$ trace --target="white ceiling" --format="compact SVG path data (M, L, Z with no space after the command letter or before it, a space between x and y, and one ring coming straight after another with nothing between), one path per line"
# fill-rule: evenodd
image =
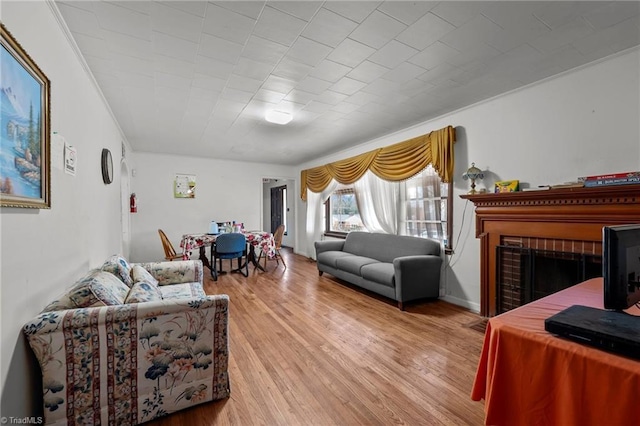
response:
M220 1L55 1L62 15L133 150L140 151L294 165L371 140L640 44L640 1L595 2L455 1ZM285 126L265 122L265 112L272 109L291 112L294 120Z

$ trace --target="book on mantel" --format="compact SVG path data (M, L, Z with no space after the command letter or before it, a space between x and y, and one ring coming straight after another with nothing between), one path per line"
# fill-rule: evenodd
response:
M632 172L625 172L615 173L600 175L594 175L590 176L578 177L577 180L579 182L598 181L603 180L617 179L636 178L640 178L640 171L634 171Z
M610 178L608 178L593 180L588 180L584 182L584 187L597 187L606 186L621 185L636 184L640 184L640 176L635 177Z

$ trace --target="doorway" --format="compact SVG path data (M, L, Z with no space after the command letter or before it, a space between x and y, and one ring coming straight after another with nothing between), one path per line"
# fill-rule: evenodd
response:
M262 185L263 183L263 218L262 222L263 229L273 232L281 224L285 224L285 236L284 234L282 245L288 247L294 247L295 235L295 215L294 210L295 200L294 196L295 192L293 179L281 178L263 178Z

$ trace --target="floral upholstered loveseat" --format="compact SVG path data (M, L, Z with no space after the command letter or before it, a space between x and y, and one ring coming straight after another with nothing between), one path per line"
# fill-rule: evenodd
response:
M40 365L43 382L43 401L46 424L97 424L134 425L204 402L228 397L230 392L228 373L228 295L207 296L204 292L202 264L200 260L131 264L115 254L99 268L92 270L24 326L23 330Z

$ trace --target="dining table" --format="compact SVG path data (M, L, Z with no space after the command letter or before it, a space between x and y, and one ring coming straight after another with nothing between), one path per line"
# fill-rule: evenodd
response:
M275 240L273 234L267 231L255 230L244 230L240 232L245 235L249 248L248 259L258 270L266 271L258 262L256 251L257 247L270 258L274 258L276 253L275 248ZM189 234L184 234L180 243L180 248L182 249L183 260L191 260L192 252L197 249L199 250L199 256L204 266L210 269L212 267L206 255L206 247L210 247L216 240L220 234L198 233L193 233Z

